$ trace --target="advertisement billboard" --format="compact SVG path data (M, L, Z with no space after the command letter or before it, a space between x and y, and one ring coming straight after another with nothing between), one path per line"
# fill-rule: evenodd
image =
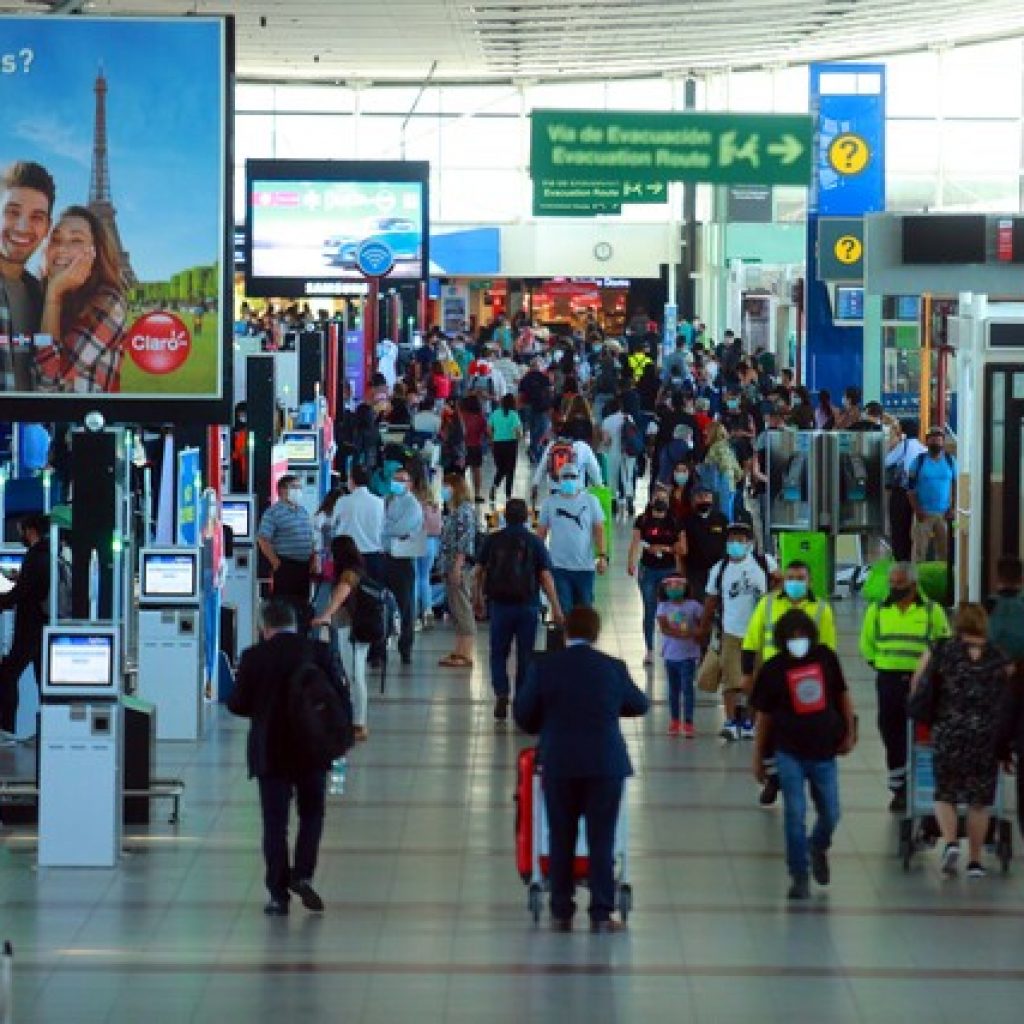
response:
M248 255L246 293L251 296L286 297L345 294L345 285L366 280L359 256L372 250L375 255L391 257L380 264L390 267L387 276L390 281L420 281L429 268L429 163L417 162L249 160L247 166L247 217Z
M232 20L210 17L165 20L145 18L2 17L0 92L6 114L0 127L0 397L4 419L71 420L97 408L111 420L214 420L225 411L231 336L230 163Z

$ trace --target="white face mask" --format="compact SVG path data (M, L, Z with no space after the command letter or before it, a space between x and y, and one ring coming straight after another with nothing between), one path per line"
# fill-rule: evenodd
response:
M288 490L288 497L291 502L297 504L301 503L302 491L300 488L292 488Z
M802 659L809 653L810 647L810 639L807 637L797 637L787 641L787 649L790 655L797 659Z

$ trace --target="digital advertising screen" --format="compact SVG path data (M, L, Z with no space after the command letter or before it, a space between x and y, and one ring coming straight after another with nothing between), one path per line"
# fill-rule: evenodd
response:
M986 262L986 240L987 222L984 214L953 215L937 214L933 215L907 215L902 218L902 254L904 264L934 265L939 264L973 264Z
M359 260L360 247L373 242L390 257L385 275L388 281L422 281L429 272L429 165L424 162L383 162L250 160L247 165L247 294L253 296L288 296L344 294L342 285L367 281Z
M49 634L48 659L49 672L47 681L50 686L71 688L86 687L106 688L114 685L113 663L114 641L112 635L62 634Z
M286 431L282 434L281 443L286 450L289 465L314 466L318 464L318 434L313 431Z
M194 554L181 554L142 552L142 597L147 598L191 598L196 594L197 582L197 560Z
M17 576L20 572L24 558L24 552L0 551L0 595L8 593L14 588Z
M225 498L221 504L221 522L232 531L235 541L252 540L252 531L251 518L252 506L249 500Z
M4 17L0 17L0 95L6 115L0 124L0 200L5 228L0 239L0 257L5 263L7 317L0 317L0 402L20 403L10 411L14 419L69 420L97 408L110 420L153 419L152 397L159 396L166 421L210 419L223 405L231 343L230 154L233 21L223 18Z

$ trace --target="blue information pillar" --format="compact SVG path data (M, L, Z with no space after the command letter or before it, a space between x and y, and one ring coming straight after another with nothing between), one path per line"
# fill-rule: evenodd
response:
M837 403L845 386L863 386L863 328L835 325L826 285L819 280L817 265L818 222L820 217L860 216L885 210L885 66L878 64L820 64L810 66L810 111L815 120L815 146L813 176L808 205L805 302L806 336L803 382L813 390L828 389Z

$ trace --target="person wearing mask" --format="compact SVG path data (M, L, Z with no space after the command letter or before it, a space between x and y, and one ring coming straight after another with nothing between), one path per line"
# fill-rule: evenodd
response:
M349 493L340 497L334 508L332 519L332 536L345 535L351 537L364 560L367 572L373 579L383 583L385 574L383 551L384 500L369 490L370 472L364 465L354 465L351 471Z
M332 543L334 535L332 521L337 502L345 494L338 482L327 493L313 517L315 553L315 561L318 568L313 604L315 610L323 607L328 599L334 578Z
M957 472L956 460L945 449L943 428L932 427L926 435L926 452L919 455L909 467L907 497L914 516L912 527L912 559L916 564L927 560L930 546L934 544L936 561L945 561L949 552L948 538L949 524L955 521Z
M788 899L800 900L809 898L809 875L822 887L831 881L828 852L840 815L837 756L851 752L856 742L856 716L841 666L834 651L819 641L818 630L810 616L792 607L775 623L772 648L777 652L761 667L753 687L752 704L756 712L756 740L753 753L753 772L758 782L766 783L765 764L767 743L774 745L782 789L787 865L791 879ZM807 793L809 788L817 816L809 838L806 829Z
M672 467L670 488L668 494L669 508L670 513L681 528L684 521L693 511L693 492L696 486L690 460L683 460L678 462Z
M410 472L411 492L420 503L423 513L423 553L416 558L415 605L417 620L417 628L427 630L433 627L433 602L431 578L440 547L443 522L442 509L431 486L424 463L418 458L410 460L407 466Z
M270 916L287 916L290 894L296 895L308 911L322 912L325 904L312 886L323 827L326 797L326 767L311 762L308 752L293 741L288 712L288 682L299 666L311 661L322 670L338 690L347 693L340 664L327 643L302 638L293 604L275 598L261 606L261 642L243 652L227 707L234 714L251 720L248 742L248 776L258 779L263 825L263 847L266 871L265 882L270 898L263 911ZM288 850L288 821L293 794L298 806L298 829L293 858Z
M302 491L299 477L287 473L279 481L277 487L278 500L263 513L257 533L257 544L270 565L272 573L272 591L275 598L293 601L301 624L305 625L309 623L311 581L315 564L315 547L313 521L308 511L301 505Z
M558 483L558 491L543 502L539 514L538 537L549 544L554 580L561 608L566 613L578 605L593 606L595 573L604 575L608 564L604 532L605 517L598 498L583 489L580 470L570 463L561 470Z
M849 386L844 390L843 401L843 407L836 417L836 430L848 430L862 418L861 408L862 394L860 388L853 386Z
M603 406L606 415L602 423L602 429L608 473L608 484L612 492L612 509L617 512L620 501L624 502L629 514L633 514L635 495L637 454L635 445L643 443L643 436L636 421L622 410L619 398L612 398ZM625 430L633 446L627 453L623 445Z
M575 440L581 441L593 447L595 443L595 428L594 419L588 402L583 396L578 394L573 396L566 402L561 433Z
M860 419L847 429L854 432L872 432L884 430L884 410L880 403L873 401L865 405Z
M670 514L668 497L665 489L657 488L648 507L635 521L627 559L627 571L630 576L637 576L643 604L643 632L645 643L644 666L653 666L654 630L656 613L661 585L664 580L679 573L681 560L679 553L680 524Z
M550 412L554 402L554 391L549 377L543 370L543 362L538 356L530 360L529 369L520 381L518 390L521 406L529 436L528 455L531 466L539 460L543 445L543 441L551 426Z
M481 504L486 500L483 495L482 472L484 447L487 435L487 422L484 416L480 399L477 394L471 393L461 401L458 414L465 437L466 465L470 472L472 480L475 502Z
M803 561L793 560L786 566L780 591L771 590L758 604L750 621L744 639L741 660L743 675L743 690L748 696L752 691L755 668L780 652L774 642L776 624L787 612L796 609L808 616L814 624L819 642L833 651L837 651L837 640L833 609L823 598L816 597L811 589L809 566ZM766 779L760 798L761 806L772 806L778 797L779 783L772 745L769 740L764 746ZM745 730L753 723L744 722Z
M815 430L814 410L810 393L806 387L798 386L791 391L790 401L789 425L798 430ZM835 429L839 429L839 415L837 415Z
M816 430L834 430L836 423L836 411L833 405L830 392L824 389L818 392L818 406L814 412L814 424Z
M352 634L352 611L362 581L367 575L365 562L352 537L341 534L333 539L332 548L335 581L326 607L312 622L312 628L330 627L337 630L338 650L346 677L350 682L355 740L368 740L367 715L368 706L367 667L370 644L356 640Z
M956 612L952 639L922 654L911 683L911 691L931 672L935 695L932 728L935 814L943 844L940 863L942 872L949 877L957 874L960 852L958 806L967 805L968 878L984 878L986 871L981 858L996 797L999 769L1000 710L1005 701L1013 665L989 640L989 618L982 604L963 603Z
M441 417L437 411L438 402L428 397L421 399L416 413L413 418L412 427L414 433L424 440L432 442L436 441L441 429ZM444 401L438 396L438 401Z
M773 558L755 555L751 528L746 523L731 523L726 538L726 557L711 569L705 591L704 612L700 628L701 640L711 640L711 648L700 671L716 679L722 688L726 717L720 736L727 740L752 739L754 734L746 714L743 684L742 645L758 602L770 589L778 567Z
M386 499L383 525L384 567L385 583L395 597L401 620L398 646L402 664L410 665L415 633L415 562L423 553L425 540L423 507L411 491L411 476L404 467L395 471L391 484L391 495Z
M860 632L859 647L862 657L876 671L877 723L885 749L888 774L888 786L892 794L890 809L894 814L906 811L907 763L907 704L912 676L923 654L937 641L949 635L949 627L943 608L920 595L915 567L909 563L895 563L889 571L889 596L885 601L872 603L867 609Z
M514 640L516 647L516 693L521 690L533 655L540 612L540 591L547 596L554 622L561 625L564 621L552 573L551 559L545 544L526 527L529 511L524 499L512 498L505 507L505 528L486 537L480 550L474 580L474 607L481 618L489 605L491 683L495 698L494 718L501 723L507 719L511 689L508 671L508 662Z
M634 774L619 722L620 717L639 717L647 713L651 702L633 683L625 663L595 650L602 621L594 608L577 606L566 618L567 647L535 662L523 688L517 693L513 709L516 722L527 733L540 736L538 757L544 771L543 793L548 819L550 847L550 880L552 929L570 932L575 911L573 869L580 819L584 818L587 837L591 930L596 933L621 931L625 924L611 916L615 905L614 840L625 778Z
M917 421L908 419L900 422L900 436L885 456L885 472L886 488L889 492L888 506L892 554L898 562L911 562L913 550L912 537L914 514L908 493L910 470L920 455L927 453L927 449L918 438L919 428Z
M495 504L498 489L504 481L506 502L511 498L518 455L518 444L523 435L523 426L516 408L516 400L514 394L508 393L502 399L499 406L492 411L487 424L487 433L491 440L495 467L495 473L490 492L490 503Z
M48 604L50 588L50 517L40 514L31 514L20 520L19 539L27 549L17 579L6 581L11 588L0 594L0 611L14 610L13 639L9 650L0 660L0 747L14 745L19 697L19 682L28 665L34 666L36 685L40 686L43 631L48 621Z
M603 486L604 480L600 465L592 448L587 442L580 440L572 440L562 435L551 440L544 449L536 467L531 484L531 497L535 505L541 483L546 480L553 489L558 488L558 475L562 467L554 466L553 454L563 449L566 444L570 444L572 451L571 463L576 469L582 485L592 485Z
M679 549L691 593L697 600L703 601L706 595L706 586L710 570L725 557L725 550L728 520L722 513L714 510L713 492L706 486L697 482L692 489L692 512L681 521Z
M712 489L716 499L718 510L731 520L737 484L743 476L743 472L728 438L727 432L723 424L714 421L709 427L706 435L707 447L704 460L698 470L702 482Z
M442 488L442 497L448 511L443 520L440 545L440 566L445 582L448 608L452 616L455 634L454 650L439 661L439 667L472 669L473 665L473 653L476 628L473 607L472 578L472 561L476 547L477 523L474 503L464 474L450 473L445 476Z
M686 579L679 576L672 576L665 579L661 585L657 610L658 627L662 637L662 654L669 691L670 721L668 732L670 736L683 736L688 739L695 737L694 717L695 707L695 694L694 683L701 652L696 637L703 611L701 603L690 597Z

